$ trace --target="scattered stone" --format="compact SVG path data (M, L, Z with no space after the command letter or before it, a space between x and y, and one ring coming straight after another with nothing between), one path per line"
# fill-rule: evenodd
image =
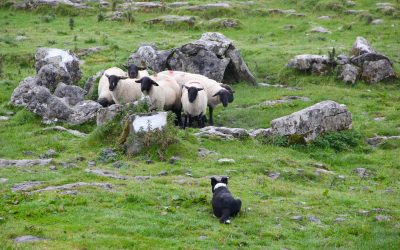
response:
M283 26L283 29L287 30L291 30L295 28L295 26L293 25L287 25Z
M126 180L130 177L119 175L110 171L103 170L99 169L86 169L85 172L97 175L98 176L100 176L112 178L122 180Z
M78 191L74 190L68 190L64 192L62 192L62 194L67 195L77 195L78 193Z
M96 162L94 161L89 161L87 164L88 167L92 167L96 166Z
M292 220L301 221L303 220L303 216L298 215L296 216L292 216L291 218Z
M205 24L209 27L218 28L236 28L240 26L241 24L239 20L230 18L215 18L210 20Z
M59 186L49 186L45 188L32 191L29 193L36 193L48 191L65 191L78 188L78 187L87 186L100 187L104 189L108 190L112 189L112 185L109 183L93 183L79 182L75 182L77 183L72 183Z
M9 119L9 117L5 116L0 116L0 121L8 121Z
M338 55L336 59L336 61L338 65L344 65L349 63L350 61L350 59L345 55L341 55L343 54L339 55Z
M357 4L353 1L348 0L348 1L345 2L346 7L347 6L350 6L351 7L356 5Z
M332 33L327 29L323 27L319 26L317 27L315 27L310 30L311 33Z
M358 56L355 56L350 59L351 63L354 64L359 67L363 67L366 62L377 61L382 60L386 60L391 64L390 59L385 56L381 54L377 53L365 53Z
M297 69L303 71L308 71L312 69L313 64L328 64L329 60L330 59L326 56L316 55L305 54L301 55L296 56L288 62L287 67L290 68Z
M0 184L3 184L7 182L9 180L5 178L0 178Z
M382 19L376 19L372 21L371 24L374 25L380 25L384 23L384 20Z
M142 46L134 53L130 56L128 60L128 64L131 63L138 65L144 66L156 72L160 72L166 69L167 69L167 60L173 51L169 50L157 50L154 46L150 46L146 45L147 46Z
M313 222L317 224L321 224L321 220L318 218L312 215L307 217L309 221Z
M358 211L358 214L365 216L369 216L370 215L370 211L366 210L362 210Z
M207 157L209 155L217 155L218 153L214 151L211 151L205 148L199 148L198 151L198 155L201 157Z
M302 136L306 142L313 140L320 134L325 132L346 130L351 128L352 124L352 115L348 110L346 106L342 104L342 105L332 101L323 101L312 106L284 117L278 118L272 121L271 124L272 133L280 135L290 135Z
M379 122L383 121L387 118L383 117L376 117L372 120Z
M294 101L299 100L307 102L311 101L311 99L307 97L299 96L283 96L282 99L274 100L270 100L260 103L259 106L274 106L279 104L290 103Z
M123 111L124 107L124 105L116 104L114 104L107 107L101 108L97 111L96 122L97 126L100 126L111 120L112 120L119 114Z
M396 12L396 8L392 5L394 4L388 3L377 3L376 6L377 6L377 10L386 15L391 15L395 13Z
M218 159L218 163L221 164L235 164L235 160L234 159L226 158L220 158L222 159Z
M14 185L11 189L13 192L22 191L27 191L37 186L39 186L43 184L43 182L39 181L34 181L30 182L27 182Z
M21 42L27 39L27 37L25 36L19 35L15 37L15 39L17 42Z
M163 211L159 214L163 216L164 216L168 214L166 211Z
M99 158L98 160L103 163L106 163L116 161L118 155L113 151L114 150L110 148L106 148L102 150L99 156Z
M194 135L201 137L219 137L227 139L240 138L246 137L249 135L248 134L247 130L240 128L235 128L219 127L210 126L200 129L200 132L199 132Z
M345 10L344 13L350 15L354 15L366 12L369 12L366 10Z
M52 159L32 159L14 160L0 159L0 167L23 167L40 166L44 166L50 164L52 161Z
M269 14L295 14L296 12L296 10L292 9L283 10L281 9L270 9L268 10L267 10Z
M178 8L183 7L189 5L189 3L187 2L172 2L174 3L169 3L168 6L170 8Z
M113 21L122 21L124 18L124 13L121 11L114 11L110 13L106 16L106 19Z
M327 64L323 63L313 63L311 68L311 72L316 75L326 75L330 72L330 68Z
M379 222L384 221L390 221L390 216L381 215L377 215L376 217L375 215L375 220Z
M373 61L365 62L363 66L362 79L368 83L376 83L384 80L397 78L392 67L389 61L384 59L384 60Z
M332 18L329 16L321 16L319 17L318 18L318 19L323 20L329 20Z
M372 146L378 146L382 144L388 140L400 140L400 136L374 136L376 137L369 138L367 139L367 143Z
M76 130L67 129L61 126L56 126L52 127L48 127L41 130L46 131L52 130L59 131L63 131L73 135L79 137L83 138L87 136L87 134L81 132Z
M21 236L14 239L15 242L17 243L32 242L45 240L45 239L30 235L25 235L27 236Z
M57 170L57 167L53 165L49 167L50 170L55 171Z
M96 53L100 51L106 50L109 47L105 46L97 46L93 47L84 49L80 49L78 53L76 54L80 57L82 57L90 55L94 53Z
M345 180L347 178L343 175L339 175L335 178L342 180Z
M68 85L72 84L72 80L70 75L64 68L57 65L49 64L42 66L38 72L36 78L37 79L36 83L37 85L45 87L51 91L49 92L54 92L59 83L64 83Z
M154 162L155 161L149 159L145 161L147 165L148 164L153 164Z
M180 25L184 24L189 26L193 26L196 22L196 17L192 16L183 16L171 15L168 15L164 16L160 16L162 17L154 18L143 22L150 24L162 24L168 26Z
M356 173L357 173L360 178L365 178L370 176L371 175L370 171L367 170L367 169L359 167L360 168L356 168L352 171Z
M152 9L161 8L164 6L159 2L134 2L132 3L135 7L147 9Z
M174 164L180 160L180 157L174 156L170 158L169 161L170 164Z
M86 94L85 90L77 86L71 85L67 85L63 83L59 83L56 88L54 92L54 95L60 98L66 103L71 106L74 106L80 102L83 101Z
M264 137L273 136L272 130L269 128L267 129L257 129L249 131L249 136L252 137L260 137L258 136Z
M102 71L99 71L94 75L88 78L85 83L84 88L84 89L86 92L86 96L92 96L93 92L94 92L95 86L97 83L99 78L103 75L104 71L105 70L100 70Z
M335 222L342 222L347 220L344 218L339 217L335 219Z
M151 176L136 176L133 178L137 181L142 181L147 180L151 178Z
M393 189L390 188L383 190L387 193L393 193L394 192Z
M376 52L365 38L358 36L355 41L352 48L351 53L354 56L358 56L367 53L376 53Z
M27 156L31 156L35 155L35 153L31 151L24 151L23 154Z
M339 68L339 73L338 78L344 82L354 84L359 77L360 75L361 70L358 67L351 64L345 64Z
M121 161L117 161L113 163L112 162L112 166L115 168L122 168L127 166L127 164L125 162Z
M77 168L78 166L76 163L72 162L60 162L60 165L65 168Z
M77 83L80 79L81 73L79 66L79 60L72 52L54 48L37 48L35 56L35 65L37 73L45 65L51 64L62 68L69 74L71 79L73 83Z
M201 235L200 237L199 235L199 240L204 240L208 238L207 236Z
M315 173L318 177L319 176L322 174L333 174L333 172L325 169L320 168L316 168Z
M371 210L378 213L387 212L389 212L385 209L381 208L375 208Z
M280 173L278 172L267 171L267 175L270 179L275 180L279 178L280 177Z
M149 132L153 131L158 130L162 131L167 125L168 119L167 121L168 113L166 112L154 112L156 113L144 114L135 114L128 117L127 120L129 123L129 136L134 136L135 139L132 141L126 141L125 145L126 153L129 155L134 155L139 154L143 147L143 142L142 138Z
M198 5L190 6L186 8L186 10L193 11L201 11L213 9L231 9L231 5L228 3L209 3L211 4Z
M164 170L164 171L159 172L157 175L160 176L164 176L168 175L168 172Z

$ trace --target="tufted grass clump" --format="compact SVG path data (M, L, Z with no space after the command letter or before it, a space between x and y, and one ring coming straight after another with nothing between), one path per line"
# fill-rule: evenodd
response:
M330 148L338 152L349 150L356 148L356 147L361 145L362 141L362 136L358 131L352 130L347 130L349 131L331 132L327 133L319 137L314 141L312 142L310 146L313 147L319 148L323 148L325 149Z

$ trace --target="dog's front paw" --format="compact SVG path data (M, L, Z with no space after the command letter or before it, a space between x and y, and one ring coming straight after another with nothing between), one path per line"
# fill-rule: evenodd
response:
M230 220L226 220L225 222L224 220L224 224L230 224L232 222Z

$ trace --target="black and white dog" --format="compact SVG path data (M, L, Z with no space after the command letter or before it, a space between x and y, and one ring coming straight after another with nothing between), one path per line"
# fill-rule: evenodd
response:
M234 199L227 187L228 181L228 177L222 177L220 182L214 177L211 178L211 183L213 195L212 202L213 212L215 216L219 219L221 223L228 224L230 223L230 217L236 216L239 212L241 208L241 199Z

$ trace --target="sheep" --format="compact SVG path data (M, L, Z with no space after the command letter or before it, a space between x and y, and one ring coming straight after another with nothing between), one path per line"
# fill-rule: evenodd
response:
M125 65L127 64L123 65L127 71L129 78L135 79L139 79L146 76L149 76L149 74L145 67L135 66L137 65L133 64Z
M174 77L175 79L181 87L187 82L191 80L197 80L204 88L207 94L207 98L208 102L207 104L209 108L209 119L210 125L213 125L213 111L216 106L221 102L225 108L229 103L233 102L234 98L234 92L229 85L224 84L216 82L216 81L202 75L190 73L179 71L174 71L168 70L170 71L164 71L157 74L160 75Z
M98 88L98 98L97 102L103 106L104 107L106 107L115 103L113 99L112 94L109 88L109 81L107 77L104 75L113 75L117 76L126 77L127 73L121 69L117 67L113 67L104 71L104 72L99 81Z
M158 110L173 111L176 115L176 125L181 125L181 112L182 106L180 100L181 94L181 90L178 84L174 78L166 76L153 76L149 77L143 77L135 82L140 83L142 93L149 96L151 101L150 111Z
M192 80L183 85L182 92L181 102L184 115L184 123L183 128L185 129L189 119L189 126L193 125L192 124L192 120L194 117L197 121L199 127L205 127L205 116L207 108L207 94L202 86L197 80Z
M142 93L140 87L135 81L137 79L131 79L126 76L122 76L110 75L106 74L104 75L108 78L109 84L109 89L111 92L113 100L116 104L124 104L138 100L142 97Z

